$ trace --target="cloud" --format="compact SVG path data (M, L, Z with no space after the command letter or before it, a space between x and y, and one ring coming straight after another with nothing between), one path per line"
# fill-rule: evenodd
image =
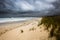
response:
M34 6L25 1L20 1L22 2L18 1L20 2L16 2L16 6L19 8L21 8L21 10L26 11L30 10L34 10Z
M5 0L5 2L3 2L7 9L10 9L16 11L14 10L19 11L26 11L30 10L35 11L47 10L48 8L48 10L54 8L54 6L50 3L57 1L55 0ZM3 5L3 4L2 3L2 5Z
M4 1L2 1L2 3L0 4L0 17L10 17L13 16L13 17L16 17L16 16L32 16L33 15L33 16L36 16L37 15L38 16L39 15L40 16L40 15L44 15L47 14L49 11L51 11L51 10L55 10L55 5L57 6L59 6L57 5L58 3L55 2L56 0L4 0ZM23 11L29 12L30 10L31 14L30 13L24 13L22 14L21 12ZM33 13L31 11L37 12L36 11L39 11L39 13ZM54 2L57 4L53 5L52 3ZM2 12L1 12L1 9L2 9ZM1 5L3 5L2 7ZM4 16L1 15L4 15ZM6 8L4 9L4 8ZM46 11L46 10L48 10ZM3 11L4 11L4 12ZM4 13L5 12L5 13Z
M23 11L34 10L35 11L47 10L47 9L49 10L49 9L54 9L54 6L51 4L51 2L55 2L55 0L46 0L45 1L43 0L42 2L41 0L31 0L31 1L30 0L28 1L28 0L23 0L22 2L21 0L18 0L15 2L15 7L20 10L23 10ZM30 2L29 2L30 1ZM31 3L32 2L32 3Z
M46 2L51 3L56 1L58 0L45 0Z
M51 4L44 2L40 1L36 1L35 4L36 9L41 11L42 10L46 10L54 8L55 7Z

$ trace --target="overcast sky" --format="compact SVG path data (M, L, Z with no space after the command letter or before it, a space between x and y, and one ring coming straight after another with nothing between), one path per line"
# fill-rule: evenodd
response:
M0 17L11 17L11 16L14 16L15 17L15 16L29 16L29 15L32 16L33 14L35 16L37 15L38 16L39 15L40 16L41 14L43 15L47 14L49 12L48 10L54 10L55 9L55 6L52 3L53 3L59 0L2 0L0 1ZM35 14L32 13L32 14L31 13L29 14L29 13L28 14L23 14L22 13L20 14L20 13L18 14L18 13L16 13L17 11L22 12L22 11L33 11L36 12L36 11L40 11L41 12L41 11L44 12L44 14L41 13L39 14L39 13L35 13ZM6 11L5 13L3 11ZM10 9L11 11L9 12ZM14 12L12 12L13 10ZM7 14L6 12L8 12ZM45 10L45 11L42 11ZM8 9L8 10L7 9ZM47 11L46 10L47 10ZM2 12L1 11L2 11ZM16 14L15 13L16 13ZM22 15L21 14L22 14Z
M30 10L35 11L35 10L38 11L50 9L53 9L55 7L51 4L57 0L5 0L4 3L4 4L6 7L6 8L14 10L19 11L21 10L26 11ZM1 4L0 6L2 6Z

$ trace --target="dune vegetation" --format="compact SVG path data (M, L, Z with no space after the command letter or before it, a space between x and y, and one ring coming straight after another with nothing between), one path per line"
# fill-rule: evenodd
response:
M60 16L51 16L49 17L45 16L47 17L42 17L41 21L39 22L38 26L43 25L45 25L42 27L46 27L44 28L50 32L49 37L56 37L56 40L60 40ZM49 29L50 29L50 30L49 31Z

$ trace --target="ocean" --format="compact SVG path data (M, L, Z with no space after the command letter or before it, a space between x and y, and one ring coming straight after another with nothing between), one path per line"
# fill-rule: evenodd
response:
M33 19L35 17L22 17L18 18L0 18L0 23L10 22L19 21L23 21Z

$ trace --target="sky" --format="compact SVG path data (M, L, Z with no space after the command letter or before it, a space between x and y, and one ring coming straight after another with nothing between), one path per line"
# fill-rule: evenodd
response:
M57 0L5 0L4 3L4 4L8 10L9 9L18 11L22 10L23 11L33 10L31 11L38 11L50 9L51 9L55 7L51 4Z
M44 11L44 16L46 14L49 12L49 10L55 10L55 6L52 3L57 2L57 0L2 0L0 1L0 17L19 17L20 16L21 17L22 16L23 17L23 16L38 16L38 15L41 16L42 15L43 16L43 11ZM32 12L32 11L35 12L35 13L32 13L32 14L31 13L24 13L24 14L23 13L18 13L18 12L28 12L31 11ZM37 12L38 10L40 13ZM32 15L32 14L35 14L35 15ZM37 13L36 13L37 12Z

